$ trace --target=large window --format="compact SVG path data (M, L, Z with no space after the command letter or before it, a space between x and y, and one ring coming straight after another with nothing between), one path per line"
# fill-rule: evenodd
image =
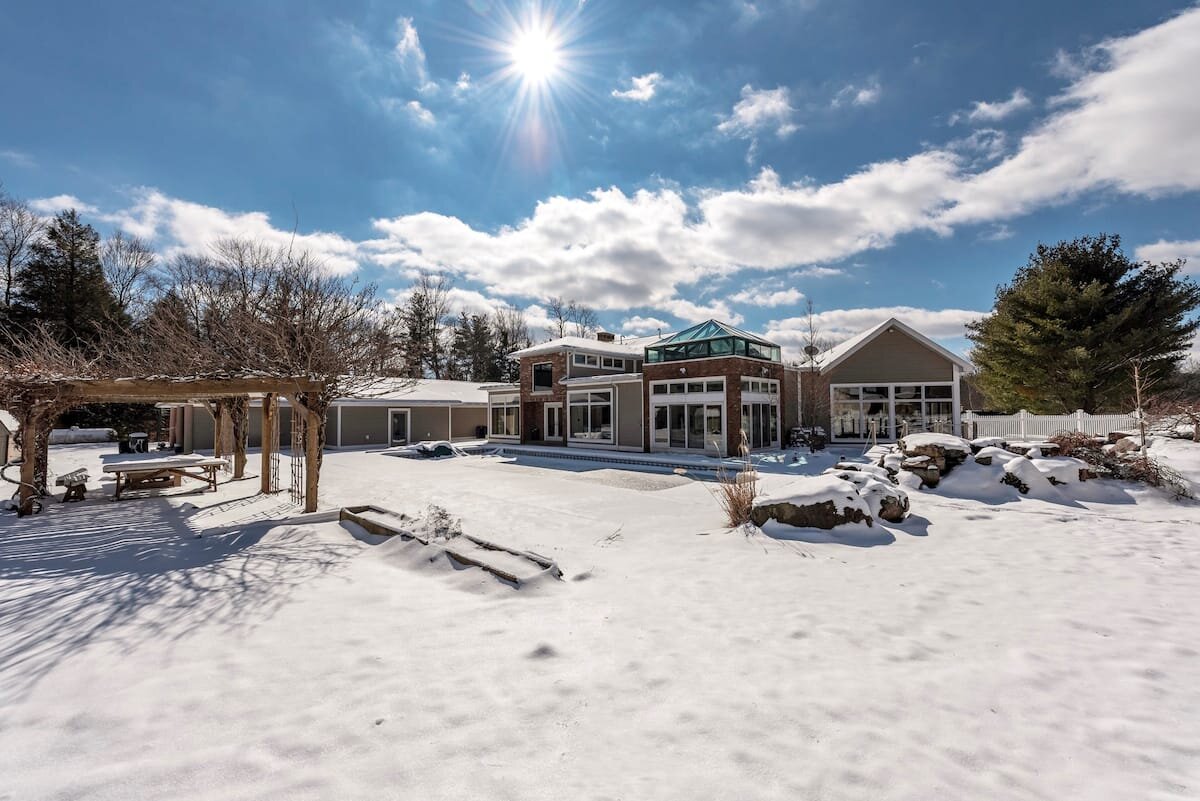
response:
M514 396L510 398L493 399L490 406L489 437L520 438L520 410L519 399Z
M909 433L924 431L952 433L953 423L953 389L951 384L914 385L869 385L835 386L831 388L831 408L832 438L839 439L899 438Z
M724 424L724 380L718 377L685 380L654 382L650 388L651 399L652 445L654 449L685 449L720 454L725 451Z
M612 390L596 390L570 393L568 397L569 413L569 438L574 440L610 444L614 441L613 432L613 413Z
M553 368L550 362L536 363L532 365L532 388L534 392L551 391L553 388Z
M765 447L771 447L778 441L778 406L773 403L752 402L742 404L742 431L746 434L747 442L750 448L755 449Z

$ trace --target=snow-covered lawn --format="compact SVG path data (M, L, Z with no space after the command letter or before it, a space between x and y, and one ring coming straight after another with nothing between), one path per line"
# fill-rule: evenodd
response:
M255 481L228 484L218 494L110 503L111 484L82 504L53 504L33 519L0 515L0 799L873 799L1180 799L1200 797L1200 506L1124 485L1097 486L1072 504L995 495L991 505L965 496L949 478L937 492L911 491L912 518L845 535L799 530L787 541L726 531L708 483L672 473L636 472L577 462L475 457L422 462L366 452L328 452L321 487L327 505L372 503L412 514L435 502L462 519L464 531L553 557L566 578L515 591L482 573L415 559L405 542L373 544L335 523L254 524L286 512L286 498L254 499ZM98 476L98 454L113 446L66 446L52 450L56 473L84 464ZM759 467L767 491L793 473L818 473L847 454L824 455L806 464ZM1173 444L1180 465L1195 455Z

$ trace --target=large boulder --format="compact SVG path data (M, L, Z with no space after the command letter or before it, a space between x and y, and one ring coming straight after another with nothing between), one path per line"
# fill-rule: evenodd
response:
M897 442L905 456L910 458L924 456L928 457L941 474L947 473L956 466L963 463L972 452L971 443L963 438L950 435L931 433L915 433L902 438Z
M756 499L751 514L754 523L760 527L771 521L793 526L816 528L828 530L844 524L865 523L870 527L876 518L894 521L902 520L908 509L908 499L903 490L868 472L835 468L822 475L798 477L775 490L761 495Z
M905 459L901 464L901 469L918 477L922 487L935 488L941 480L942 471L930 456L921 455Z
M854 484L859 495L867 501L872 517L890 522L900 522L907 515L909 508L909 501L906 493L898 487L884 469L873 466L852 464L845 466L856 469L844 469L842 465L826 470L824 475L831 475ZM862 470L856 468L868 468Z

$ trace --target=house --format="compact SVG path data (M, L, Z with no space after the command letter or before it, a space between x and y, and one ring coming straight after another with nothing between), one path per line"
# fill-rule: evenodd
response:
M20 457L19 442L17 438L19 424L15 417L6 411L0 409L0 466Z
M783 364L779 345L716 320L709 320L667 337L622 338L601 331L596 338L563 337L514 352L510 357L519 361L519 384L489 385L489 441L648 452L677 451L726 455L739 453L743 430L752 449L780 448L799 419L799 371Z
M893 317L813 357L802 373L804 419L826 429L832 442L861 442L871 440L893 440L915 431L957 433L961 430L959 389L963 371L971 368L968 362L900 320Z
M365 446L394 446L429 440L459 441L482 438L486 432L488 396L478 383L472 382L426 379L386 379L359 396L335 399L328 411L326 421L326 445L331 448ZM205 404L170 404L170 442L187 452L213 449L214 419ZM291 411L285 400L281 398L279 412L280 437L285 444L290 439ZM255 410L250 414L249 447L261 447L261 415ZM261 407L261 398L252 398L251 407Z
M596 338L564 337L511 353L520 364L519 383L485 386L489 400L489 441L649 452L661 451L737 455L743 433L751 450L777 449L787 443L789 430L803 422L825 428L834 443L894 439L911 431L957 432L960 427L959 381L970 363L894 317L813 358L802 368L783 364L779 344L713 319L666 337L618 338L602 332Z

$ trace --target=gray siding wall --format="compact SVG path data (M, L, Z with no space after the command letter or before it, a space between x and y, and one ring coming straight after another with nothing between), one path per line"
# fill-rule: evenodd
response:
M471 407L463 408L453 407L453 420L452 439L474 439L476 435L475 430L477 426L487 426L487 409Z
M865 384L934 381L953 381L953 363L901 331L893 330L881 334L828 374L831 383Z
M430 440L450 440L448 410L446 406L438 407L411 407L410 412L411 418L410 423L411 441L416 442Z
M643 423L643 408L642 385L638 383L621 383L615 385L617 406L617 446L642 449Z
M214 450L214 420L206 407L185 407L184 426L182 443L186 452ZM257 448L262 446L262 415L260 407L251 407L249 411L250 425L248 435L248 447ZM290 447L290 431L291 409L286 407L278 408L282 448ZM327 437L331 442L336 435L334 430L327 430ZM190 416L191 426L187 425Z
M367 445L378 445L385 446L389 444L389 415L386 407L351 406L342 406L341 411L341 446L348 447ZM336 443L337 409L331 410L332 429L328 436L331 441Z
M214 446L214 419L206 407L193 407L192 420L192 433L190 446L187 450L212 450Z

